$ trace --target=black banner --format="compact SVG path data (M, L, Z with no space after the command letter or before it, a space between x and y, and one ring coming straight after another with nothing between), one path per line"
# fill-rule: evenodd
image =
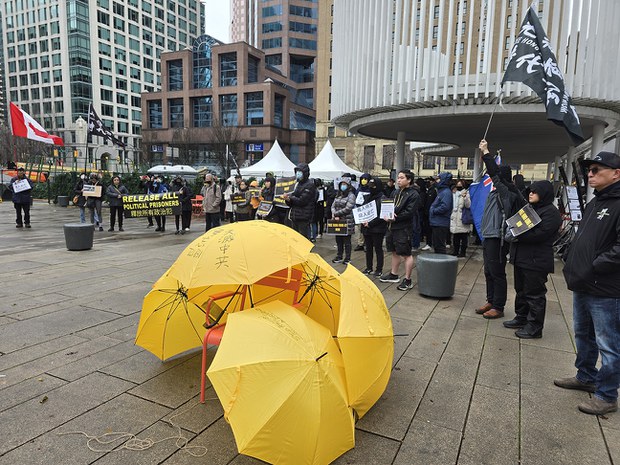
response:
M572 103L571 98L565 87L564 79L549 41L534 9L531 6L528 10L511 52L510 59L501 83L503 85L507 81L521 82L531 88L540 97L546 108L547 118L557 124L564 127L574 144L578 145L584 141L578 115Z
M238 192L231 195L231 203L234 205L244 204L246 203L246 199L245 194L241 192Z
M286 193L290 193L294 191L294 188L297 181L295 177L280 177L282 178L277 178L274 193L274 197L273 202L275 206L283 208L289 208L289 207L281 196Z
M257 208L256 215L261 217L265 217L269 215L273 207L273 202L262 200Z
M346 236L348 234L347 227L347 222L345 221L327 220L327 234L332 235Z
M155 194L133 195L125 195L122 197L124 213L124 218L133 218L151 216L181 215L181 205L177 192L167 192L169 193Z

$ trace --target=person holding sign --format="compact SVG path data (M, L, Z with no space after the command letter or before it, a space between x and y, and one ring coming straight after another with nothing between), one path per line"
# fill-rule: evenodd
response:
M120 176L114 176L112 179L112 184L108 187L106 192L108 199L110 211L110 228L107 230L110 232L114 231L116 217L118 217L119 232L125 231L123 229L123 205L122 201L123 195L128 195L129 193L126 187L121 184Z
M515 335L520 338L530 339L542 337L546 308L546 283L548 274L554 272L554 259L553 244L558 236L558 232L562 222L561 214L553 204L554 196L553 185L548 181L536 181L531 184L528 195L529 203L540 217L542 222L515 238L509 230L506 234L506 240L511 242L510 253L510 262L514 267L514 287L516 292L515 303L515 318L502 324L507 328L516 329Z
M338 186L338 193L331 207L333 221L344 221L347 225L346 235L336 235L337 256L331 261L334 263L342 263L346 265L350 262L351 254L351 237L355 230L355 224L352 211L356 205L356 196L351 184L350 178L343 177Z
M316 197L316 187L313 180L310 177L310 169L307 163L299 163L295 169L295 176L297 183L292 193L286 193L281 196L290 208L288 216L292 229L298 232L308 239L310 238L310 226L314 213Z
M233 195L232 200L233 204L236 209L236 221L247 221L251 219L251 212L252 208L251 203L251 198L252 192L248 189L248 185L245 180L241 180L239 184L239 190L237 194Z
M89 210L90 214L90 222L98 227L99 231L103 231L102 207L103 189L100 178L97 173L94 172L90 174L88 183L83 186L83 192L87 199L86 206Z
M413 217L417 210L420 197L416 190L412 186L414 175L410 170L403 170L398 173L397 180L398 189L394 195L394 209L393 218L388 221L388 230L386 236L386 248L392 255L390 272L380 277L380 282L399 282L399 268L402 260L405 264L405 276L397 289L404 291L411 289L412 285L411 275L414 263L412 255Z
M263 200L261 202L257 211L257 218L272 222L278 222L278 218L276 208L273 204L276 180L273 176L269 176L264 179L263 187L260 194Z
M17 175L10 180L9 189L14 193L12 198L16 212L16 228L23 228L25 224L25 228L31 228L30 221L30 208L32 201L31 193L32 191L32 182L26 177L24 167L17 168Z
M366 269L362 272L368 275L372 274L378 278L382 276L384 263L383 242L387 229L387 222L377 214L377 217L367 222L362 223L361 228L365 243L366 257ZM377 177L373 177L368 183L369 190L369 194L365 199L367 204L374 202L376 206L377 213L381 211L381 203L384 198L382 181ZM373 254L376 254L376 267L373 274Z

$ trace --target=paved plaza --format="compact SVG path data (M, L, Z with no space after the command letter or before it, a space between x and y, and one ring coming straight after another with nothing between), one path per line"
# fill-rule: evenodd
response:
M204 230L202 219L195 218L190 234L174 236L174 219L169 217L166 234L147 229L145 220L126 220L125 233L113 232L100 232L96 231L93 250L72 253L65 248L62 224L79 220L78 210L35 201L32 211L32 229L15 229L13 203L0 203L0 465L60 464L189 464L258 464L263 462L238 454L229 425L212 388L207 389L207 403L199 404L200 350L165 363L133 344L143 297L189 242ZM488 321L474 314L474 308L484 302L484 280L481 249L472 247L460 262L455 296L439 301L419 296L417 289L400 293L394 284L378 284L391 311L395 335L394 369L385 395L356 426L356 447L338 459L335 464L421 465L436 464L620 464L620 412L599 418L579 413L576 406L589 394L555 388L553 378L574 375L571 292L566 289L559 262L549 281L547 322L542 340L519 340L498 321ZM171 438L144 449L97 453L88 447L85 435L61 433L80 431L96 436L112 432L127 432L156 441L180 435L178 427L190 446L205 446L207 455L198 458L177 447L182 443ZM334 254L332 237L318 239L316 250L330 261ZM363 252L353 252L353 265L364 268ZM514 292L510 290L506 316L511 319ZM93 449L107 449L103 445L90 442Z

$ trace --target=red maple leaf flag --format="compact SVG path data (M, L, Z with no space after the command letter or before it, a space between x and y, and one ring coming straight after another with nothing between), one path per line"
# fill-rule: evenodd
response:
M35 120L27 113L11 102L10 104L10 108L12 131L13 135L50 144L64 146L64 142L60 137L48 134L39 123Z

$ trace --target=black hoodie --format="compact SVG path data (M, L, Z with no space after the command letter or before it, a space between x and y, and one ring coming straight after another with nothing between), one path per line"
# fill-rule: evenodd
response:
M569 290L581 292L600 297L620 298L620 182L616 182L599 192L595 190L595 198L588 203L576 234L569 247L566 263L563 271Z
M309 178L310 172L308 164L304 163L300 163L295 167L295 172L302 171L302 178L297 183L294 190L286 202L291 208L289 214L290 220L294 222L309 222L313 220L316 197L316 187L313 180Z
M364 203L369 203L374 201L376 203L377 213L377 217L369 222L367 227L362 225L361 228L362 234L366 235L373 234L385 234L387 230L387 222L380 217L381 207L381 201L385 198L384 194L382 181L377 177L372 177L371 180L375 182L369 184L369 195L365 196Z
M511 244L510 257L510 262L519 267L528 270L550 273L554 272L554 259L553 244L557 238L562 219L558 209L553 205L554 195L553 185L548 181L536 181L531 184L529 190L539 195L539 202L531 204L541 219L540 223L528 231L518 236L517 240Z

